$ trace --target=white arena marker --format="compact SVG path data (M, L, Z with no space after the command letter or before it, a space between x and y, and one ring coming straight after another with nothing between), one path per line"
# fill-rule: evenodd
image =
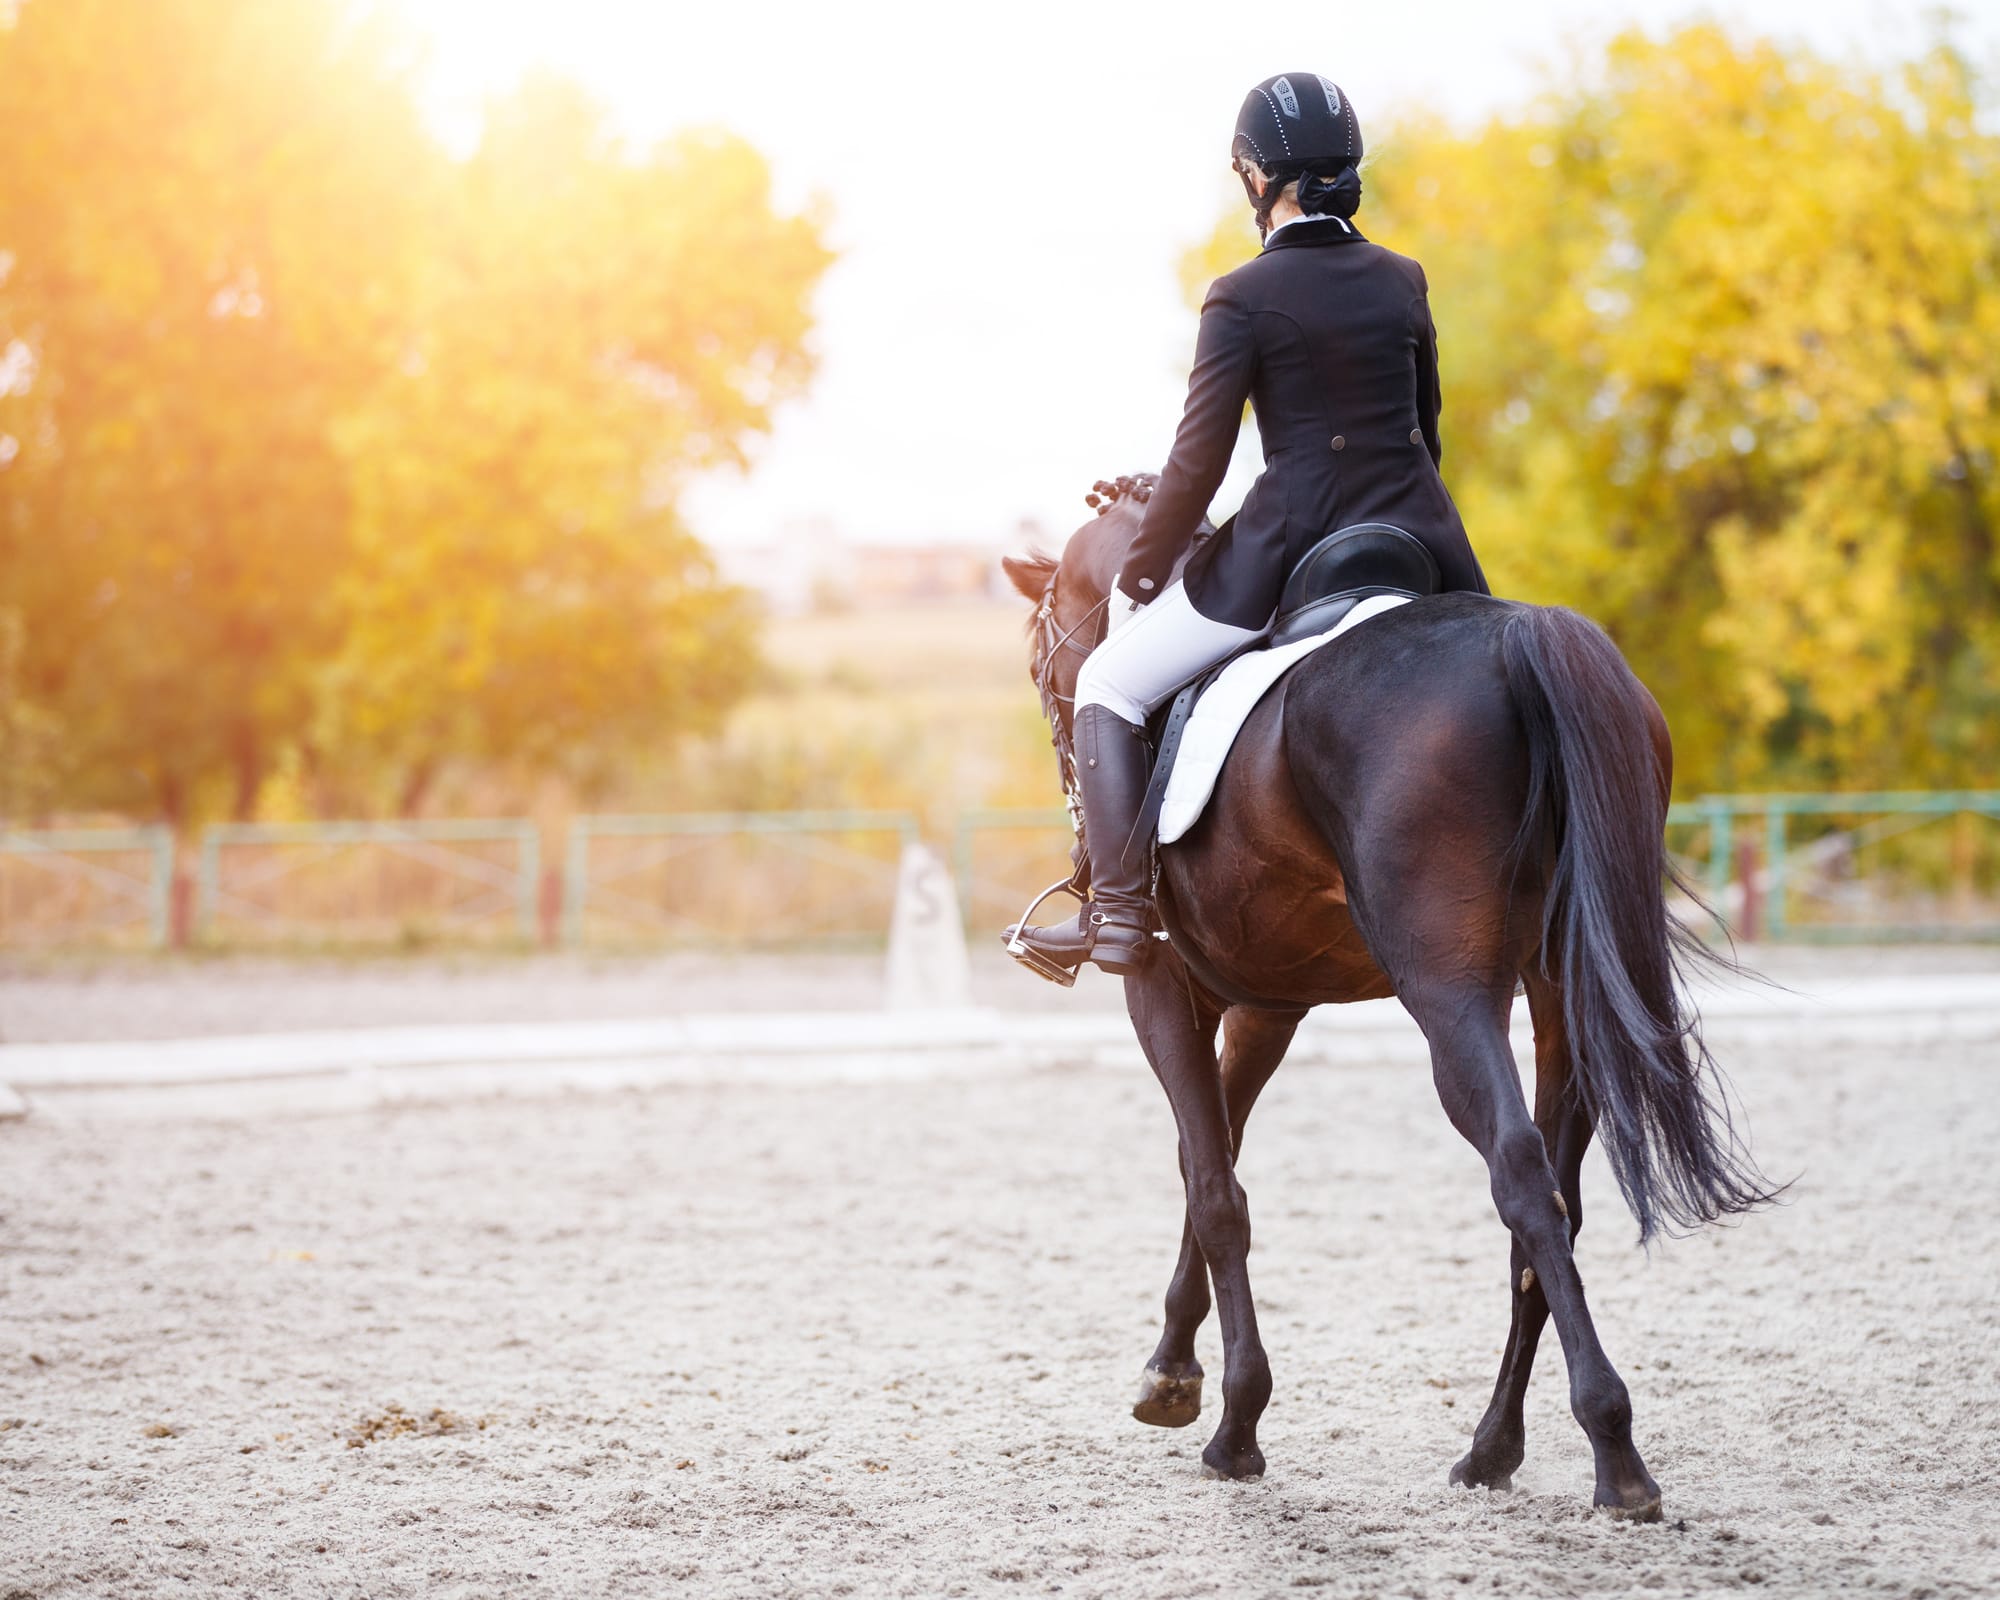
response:
M944 861L927 845L914 842L906 846L901 859L888 952L887 1006L896 1011L964 1008L971 1003L969 959L953 879Z

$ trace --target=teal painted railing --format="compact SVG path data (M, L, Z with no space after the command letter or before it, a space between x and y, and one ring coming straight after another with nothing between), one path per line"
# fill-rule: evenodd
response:
M85 885L102 897L112 912L109 925L144 924L150 944L165 946L170 938L174 849L171 831L163 826L136 828L11 831L0 829L0 857L21 861L41 875ZM76 920L57 919L50 927L36 927L37 934L53 934L52 943L73 941L77 935L104 929L107 919L101 916ZM137 873L97 859L107 855L140 856L145 864ZM0 943L45 942L17 936L12 917L0 919Z
M267 824L217 824L204 831L200 844L196 902L196 927L206 933L225 912L266 924L283 921L283 914L257 902L249 891L280 879L289 868L288 862L269 865L252 881L226 888L223 882L222 852L233 847L303 846L329 848L372 845L432 868L448 877L480 885L511 906L520 937L533 940L537 929L537 898L540 875L540 836L533 822L517 819L453 819L426 821L338 821ZM506 866L449 846L470 843L500 843L514 846L514 864Z
M900 846L921 836L917 816L899 809L579 816L568 828L558 904L554 871L544 876L541 832L520 819L217 825L199 838L192 926L208 933L230 918L259 922L278 935L295 932L284 906L256 898L293 868L278 854L231 880L222 869L226 852L262 846L379 847L486 891L458 920L502 912L525 940L560 932L566 942L584 942L595 910L601 930L701 938L719 921L724 944L743 917L739 889L768 894L776 942L811 942L815 917L839 940L885 934L887 896ZM1942 847L1914 841L1921 870L1910 874L1908 852L1887 876L1918 914L1866 921L1840 917L1842 893L1870 880L1852 875L1903 836L1952 816L2000 823L2000 790L1707 795L1672 806L1667 819L1691 875L1737 932L1754 916L1757 938L1803 942L2000 939L2000 923L1974 920L1980 894L1992 900L2000 877L2000 841L1974 837ZM15 885L47 881L53 889L0 925L0 944L79 941L137 927L156 945L170 942L176 917L175 846L167 829L155 828L0 831L0 862L26 862L35 872ZM956 817L949 846L962 911L975 933L1014 915L1029 896L1066 870L1070 836L1063 808L969 810ZM703 846L731 841L764 841L774 850L696 861ZM508 845L507 859L452 847L476 843ZM1946 916L1937 885L1954 882L1957 910ZM86 915L72 909L86 887L96 908ZM809 908L782 904L793 889L813 902Z
M621 922L660 934L700 933L700 922L692 907L670 899L649 899L621 890L616 880L645 874L685 855L688 843L739 837L765 840L801 859L892 890L898 859L883 860L837 842L844 835L890 835L900 847L922 836L915 813L889 810L817 810L813 811L585 815L574 818L569 831L563 886L561 933L564 944L577 945L587 940L592 902L606 903ZM599 869L596 843L609 840L650 841L655 848L623 863L615 875ZM805 942L855 937L850 931L801 930ZM886 914L877 935L888 932Z
M1765 941L1828 942L1891 942L1933 940L2000 939L2000 924L1936 920L1917 922L1796 922L1792 913L1791 897L1806 890L1800 879L1800 855L1814 846L1795 843L1794 819L1838 817L1876 819L1846 832L1846 843L1861 849L1943 819L1960 815L2000 820L2000 790L1927 791L1813 792L1709 795L1675 810L1672 820L1706 822L1710 829L1707 882L1711 897L1718 900L1732 884L1762 905L1762 924L1754 931ZM1738 883L1742 844L1750 844L1751 882ZM1762 830L1740 830L1738 820L1762 817Z
M981 879L978 872L977 841L980 834L1049 832L1071 835L1067 809L1057 808L981 808L960 813L954 827L951 856L961 914L972 931L982 927L981 911L1013 918L1025 905L1028 895L1039 891L1066 866L1067 842L1051 853L1048 868L1031 888ZM1008 905L999 903L1016 899L1019 903ZM982 905L983 900L995 900L994 905Z

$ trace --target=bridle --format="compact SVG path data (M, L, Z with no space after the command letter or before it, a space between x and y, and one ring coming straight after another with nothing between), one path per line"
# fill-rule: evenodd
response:
M1071 875L1039 893L1018 919L1006 949L1026 966L1065 988L1075 982L1076 970L1062 966L1023 941L1019 930L1030 926L1039 907L1053 895L1066 894L1080 902L1087 902L1089 870L1072 723L1075 696L1058 693L1054 680L1055 667L1065 648L1087 657L1109 635L1109 591L1065 629L1055 613L1061 566L1055 565L1045 586L1031 626L1035 643L1031 669L1058 764L1058 776L1075 840ZM1143 505L1149 498L1158 475L1144 473L1097 481L1085 502L1103 516L1128 497ZM1101 624L1089 643L1080 642L1078 636L1095 621Z
M1054 686L1054 668L1062 650L1067 648L1087 657L1103 640L1103 630L1088 644L1079 643L1076 637L1086 626L1106 613L1110 596L1103 597L1069 628L1062 629L1054 611L1060 566L1050 576L1035 616L1036 644L1032 670L1058 764L1058 774L1074 834L1082 835L1082 807L1078 789L1072 726L1063 709L1074 707L1074 695L1061 695ZM1083 870L1079 858L1077 874Z
M1054 610L1060 567L1052 572L1035 615L1035 648L1032 671L1058 763L1058 774L1075 840L1071 875L1038 893L1017 920L1006 948L1018 960L1043 977L1065 987L1073 985L1077 974L1025 943L1019 932L1030 925L1039 907L1053 895L1068 894L1089 912L1089 856L1084 834L1084 811L1079 789L1072 723L1064 709L1074 709L1075 697L1058 693L1054 684L1054 667L1064 648L1086 657L1108 637L1110 592L1098 600L1070 627L1062 628ZM1098 618L1104 620L1091 644L1080 643L1077 635Z

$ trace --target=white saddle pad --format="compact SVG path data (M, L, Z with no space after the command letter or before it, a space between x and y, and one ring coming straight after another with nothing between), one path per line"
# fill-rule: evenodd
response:
M1196 704L1183 731L1179 753L1163 799L1158 834L1161 844L1175 842L1199 820L1239 729L1266 692L1287 670L1313 651L1372 618L1409 602L1407 596L1379 595L1361 600L1332 630L1273 649L1252 652L1232 661Z

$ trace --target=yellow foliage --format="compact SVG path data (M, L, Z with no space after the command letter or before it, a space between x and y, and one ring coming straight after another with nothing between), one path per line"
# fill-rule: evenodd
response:
M777 213L762 159L743 142L712 132L629 150L575 88L536 80L496 105L470 158L451 159L419 118L404 45L373 11L330 0L28 0L0 10L0 109L8 135L8 182L0 187L0 610L10 808L105 806L187 822L220 809L249 812L272 772L287 771L340 810L414 803L441 765L462 762L590 781L618 754L712 726L754 671L751 619L672 510L691 470L732 459L809 374L810 294L829 260L814 219Z
M1985 88L1967 62L1942 43L1911 64L1871 73L1704 24L1658 39L1630 32L1550 86L1530 108L1465 133L1418 117L1385 131L1359 220L1371 237L1422 260L1441 332L1447 477L1498 592L1577 607L1605 622L1662 701L1676 730L1680 789L1992 783L2000 774L1999 415L1992 372L2000 329L2000 137L1982 129ZM1254 248L1236 207L1189 262L1196 276L1224 269Z
M638 154L619 147L593 106L568 85L539 80L493 110L488 136L464 168L440 217L405 357L336 435L354 486L356 556L343 586L352 628L329 670L334 683L319 736L351 764L415 767L457 757L601 780L612 757L714 723L750 681L749 617L670 509L689 470L739 458L744 434L768 427L771 404L803 383L809 295L829 258L811 221L772 212L767 167L747 144L718 134L690 135Z

